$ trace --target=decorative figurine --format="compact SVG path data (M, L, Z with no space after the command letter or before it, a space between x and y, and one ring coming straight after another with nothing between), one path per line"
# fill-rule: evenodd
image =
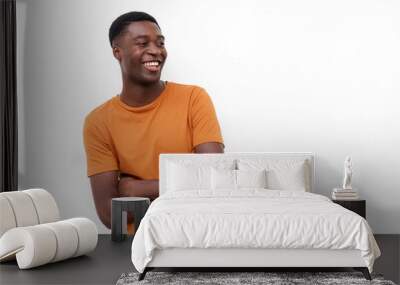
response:
M344 163L344 172L343 189L346 190L352 190L351 182L352 178L353 171L352 166L353 168L352 161L352 160L350 156L347 156Z

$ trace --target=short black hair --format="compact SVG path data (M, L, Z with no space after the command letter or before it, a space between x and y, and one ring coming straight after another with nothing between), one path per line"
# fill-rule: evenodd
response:
M112 42L114 38L121 34L121 33L130 23L140 21L149 21L154 23L160 28L155 18L152 16L144 12L137 11L133 11L121 15L113 21L113 22L110 27L109 32L109 38L110 44L112 47Z

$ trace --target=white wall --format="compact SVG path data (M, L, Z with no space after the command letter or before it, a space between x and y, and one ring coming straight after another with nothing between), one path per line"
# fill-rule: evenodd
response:
M119 66L112 56L108 41L108 28L114 18L127 11L140 10L148 12L157 18L166 37L169 56L163 75L165 80L202 85L212 96L220 120L227 151L258 151L262 152L289 151L311 151L316 153L318 193L329 195L332 188L341 185L343 162L346 155L352 155L355 169L354 182L367 202L367 217L375 233L400 233L400 114L399 110L400 75L400 2L365 0L327 1L314 0L260 1L159 1L37 0L17 0L18 16L18 49L20 120L20 177L21 188L40 186L52 192L57 200L63 217L87 216L101 225L96 215L87 178L82 138L82 126L85 115L92 109L120 91L121 85Z

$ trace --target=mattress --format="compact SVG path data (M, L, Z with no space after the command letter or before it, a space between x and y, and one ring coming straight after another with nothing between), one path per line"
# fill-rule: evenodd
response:
M325 196L306 192L277 190L253 189L242 189L238 191L231 191L227 190L216 193L201 192L194 190L165 193L154 201L143 219L137 231L132 244L132 261L136 269L141 273L153 258L156 250L177 248L182 249L220 249L224 248L239 249L310 249L359 250L366 266L372 272L374 260L381 254L371 230L364 218L334 203Z

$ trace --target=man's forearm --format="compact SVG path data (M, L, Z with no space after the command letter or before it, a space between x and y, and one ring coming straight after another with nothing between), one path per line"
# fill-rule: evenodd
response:
M118 187L119 192L121 197L130 197L134 196L139 197L145 197L149 198L153 200L158 197L159 193L159 180L142 180L124 176L120 179Z
M105 226L109 228L111 227L111 199L120 196L118 189L118 173L115 171L111 171L90 176L90 182L97 213L100 219Z

